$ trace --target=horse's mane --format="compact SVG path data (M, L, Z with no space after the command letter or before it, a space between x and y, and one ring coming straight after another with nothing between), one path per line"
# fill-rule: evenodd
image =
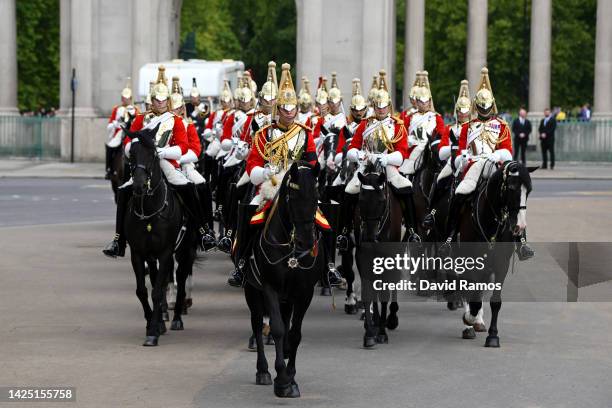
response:
M502 180L505 171L509 175L512 173L517 173L522 185L526 187L528 192L531 192L532 188L532 181L527 167L520 163L515 161L508 161L504 162L503 166L497 170L491 175L490 179L490 183L500 184Z

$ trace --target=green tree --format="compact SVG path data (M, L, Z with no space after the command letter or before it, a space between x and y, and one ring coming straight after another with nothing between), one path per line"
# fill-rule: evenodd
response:
M60 46L59 37L60 22L59 13L59 0L17 0L16 4L17 24L17 52L18 74L18 106L20 110L35 110L43 108L59 107L59 50Z

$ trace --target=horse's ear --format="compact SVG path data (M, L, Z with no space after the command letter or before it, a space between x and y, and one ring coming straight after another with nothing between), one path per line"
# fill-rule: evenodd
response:
M363 183L364 185L365 179L364 175L360 172L358 172L357 175L358 178L362 185Z
M312 170L313 176L316 178L318 178L320 171L321 170L319 162L317 161Z
M539 169L539 166L527 166L527 169L529 173L533 173L534 172L538 169Z
M380 173L378 177L378 185L381 186L383 185L386 179L386 177L385 173Z
M289 170L289 174L292 180L298 180L298 167L297 162L294 162L291 166Z

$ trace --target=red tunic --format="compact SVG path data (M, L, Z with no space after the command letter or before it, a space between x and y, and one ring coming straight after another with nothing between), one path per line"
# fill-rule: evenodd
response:
M268 133L271 128L277 128L277 124L266 126L256 133L254 143L258 143L260 150L255 145L251 150L247 159L246 172L250 175L253 168L265 166L266 160L260 155L259 150L264 151L265 146L268 141ZM307 161L314 166L317 160L316 155L316 149L312 135L308 128L295 122L298 126L302 126L307 136L305 142L306 146L301 159Z
M168 146L179 146L181 149L181 154L186 154L188 147L188 142L187 133L181 117L174 115L174 124L171 137ZM140 131L144 126L144 114L138 114L132 123L130 130L132 132ZM168 160L174 167L179 168L179 163L175 160ZM131 138L127 135L124 139L124 145L131 142Z
M187 127L188 149L193 151L198 158L201 153L201 145L199 137L194 123L189 123Z
M501 127L499 134L498 142L495 147L495 151L504 149L508 150L511 155L513 153L512 146L512 139L510 136L510 132L505 122L499 120ZM458 146L459 144L459 153L467 148L467 142L469 126L470 122L476 122L481 121L478 119L474 119L462 125L461 133L459 139Z
M115 105L113 108L113 109L108 122L109 124L116 120L116 116L119 105ZM114 131L113 135L116 135L117 133L120 129L118 128L117 127Z
M315 117L317 118L317 122L313 129L312 135L314 139L316 139L320 137L321 131L321 127L324 125L325 121L325 117L323 116L315 115L311 115L311 116L307 122L306 126L308 127L312 127L312 122Z
M394 133L394 139L401 134L403 135L398 141L393 144L393 151L399 151L405 160L408 156L407 133L402 121L392 116L392 120L395 122ZM367 127L368 121L367 119L363 119L360 123L355 132L349 146L349 149L353 148L362 149L363 141L363 134Z

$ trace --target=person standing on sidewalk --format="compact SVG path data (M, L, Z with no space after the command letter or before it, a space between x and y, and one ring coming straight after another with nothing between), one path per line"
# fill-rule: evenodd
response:
M550 169L553 170L555 163L554 147L555 137L556 121L549 108L544 110L544 118L540 122L539 129L543 162L542 163L542 169L548 169L548 155L550 152Z
M532 129L532 125L530 121L526 118L527 113L525 109L521 108L519 111L519 117L514 120L512 124L512 132L514 136L514 161L518 160L520 151L521 162L526 165L526 151L528 142Z

